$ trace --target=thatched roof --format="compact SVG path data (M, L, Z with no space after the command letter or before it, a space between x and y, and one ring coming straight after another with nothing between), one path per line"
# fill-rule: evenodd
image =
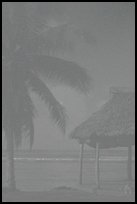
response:
M130 143L134 144L135 127L135 93L133 92L126 92L118 91L120 92L115 92L107 102L96 112L88 119L74 129L74 130L69 137L77 139L81 142L84 142L89 144L91 146L95 146L95 145L98 140L104 147L117 146L128 146L126 145Z

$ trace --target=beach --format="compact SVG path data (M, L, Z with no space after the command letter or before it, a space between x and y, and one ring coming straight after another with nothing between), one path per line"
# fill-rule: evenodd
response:
M78 200L75 198L91 200L89 201L99 199L99 195L97 196L93 193L93 189L96 187L95 182L95 163L94 159L85 159L83 166L83 184L79 186L79 159L58 159L50 158L46 160L37 160L31 159L25 160L21 159L15 159L15 170L17 189L19 189L20 193L16 192L14 196L10 195L6 196L3 192L3 198L6 199L5 196L10 200L15 199L21 199L19 195L26 194L28 195L23 198L28 200L32 198L36 200L35 195L37 194L37 198L42 199L50 200L52 197L53 201L55 197L50 195L53 194L58 197L57 200L64 199L70 199L69 196L74 200ZM104 200L105 199L112 199L112 197L117 198L122 200L126 198L122 189L127 184L126 165L126 158L112 158L107 157L100 160L100 173L101 185L100 196L105 196ZM4 187L5 177L5 172L6 164L3 160L2 182ZM135 176L135 165L133 160L132 166L133 165L132 171L133 179ZM63 188L57 191L58 187L62 187ZM69 187L70 189L62 189L65 187ZM66 194L60 193L64 190ZM77 189L77 191L71 190L71 189ZM47 198L43 197L47 194ZM133 200L133 196L129 199ZM72 198L70 194L73 194ZM91 198L91 193L93 194ZM63 198L60 196L63 195ZM82 195L79 197L78 195ZM134 187L134 181L133 184Z
M88 192L75 188L66 189L61 188L63 189L52 189L51 191L39 192L19 192L6 193L8 194L4 193L2 195L3 202L134 202L134 196L128 195L114 195L108 192L103 193L97 192L99 193Z

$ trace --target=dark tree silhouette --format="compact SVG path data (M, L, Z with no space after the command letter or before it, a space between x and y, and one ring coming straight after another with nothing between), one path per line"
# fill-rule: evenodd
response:
M38 46L41 46L45 41L42 36L38 35L32 31L31 16L32 13L27 11L26 3L22 2L3 2L2 5L2 72L2 123L5 133L7 141L7 155L8 175L7 184L10 189L16 189L14 170L14 145L18 145L21 144L22 138L22 133L28 133L30 140L30 146L32 146L34 138L34 130L33 119L35 115L35 108L30 96L30 91L35 91L48 106L53 119L63 131L65 131L66 119L66 114L64 108L56 99L46 84L42 81L40 75L45 76L45 79L50 79L51 81L63 83L79 90L85 93L89 90L90 84L90 78L84 69L77 65L76 63L49 56L46 56L34 51L38 50ZM33 50L28 49L33 45Z

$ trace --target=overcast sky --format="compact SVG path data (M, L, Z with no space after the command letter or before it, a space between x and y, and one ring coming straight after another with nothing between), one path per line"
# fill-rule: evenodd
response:
M89 32L90 34L90 44L86 43L79 39L75 39L75 52L66 54L66 58L70 58L78 63L83 67L87 68L93 80L94 87L88 97L81 95L68 87L59 86L57 87L51 87L52 91L60 102L65 106L69 116L68 123L67 133L77 125L89 116L102 104L107 100L110 86L129 86L134 88L135 82L135 4L131 2L61 2L46 2L40 3L43 10L43 15L47 14L49 16L51 5L52 4L54 8L52 11L52 21L49 17L49 22L59 21L57 23L65 21ZM35 137L34 148L59 149L77 149L79 146L76 141L72 141L62 134L56 125L50 120L47 108L45 108L44 104L38 100L36 96L34 96L36 105L37 105L39 112L39 116L35 121Z
M87 44L80 40L76 40L75 47L75 52L67 56L74 60L82 66L88 69L93 80L94 87L89 96L87 97L78 93L70 88L61 86L55 87L51 87L53 92L59 101L63 103L67 110L69 118L68 123L68 132L86 118L107 100L110 86L127 86L134 87L135 81L135 12L134 3L126 2L118 3L114 2L96 2L86 2L60 3L54 3L55 7L58 11L56 15L56 20L61 21L65 20L83 29L87 29L91 33L90 37L91 43ZM40 114L36 121L35 130L36 137L34 147L37 148L60 149L77 149L78 145L76 141L70 141L67 136L63 136L58 128L50 120L47 109L44 108L44 104L36 99L36 103L40 103L39 108Z

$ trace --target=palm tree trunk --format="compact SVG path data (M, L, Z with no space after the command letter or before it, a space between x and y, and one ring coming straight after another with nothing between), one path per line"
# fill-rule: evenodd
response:
M82 175L83 171L82 173L83 169L83 155L84 147L84 143L82 143L81 146L80 159L80 178L79 183L82 184Z
M7 136L7 179L6 184L9 190L15 190L16 188L15 178L14 163L14 149L13 134L12 132L9 127L9 130L6 132Z
M96 163L95 167L96 179L96 188L99 189L100 187L100 176L99 163L99 143L96 143Z
M128 157L127 168L128 182L132 181L132 147L130 144L128 147Z

